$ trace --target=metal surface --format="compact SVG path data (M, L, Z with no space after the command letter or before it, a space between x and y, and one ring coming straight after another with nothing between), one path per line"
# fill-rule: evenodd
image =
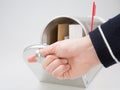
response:
M52 83L66 85L81 87L87 87L92 80L101 68L101 65L99 65L94 68L87 73L81 77L77 79L73 80L60 80L56 79L50 75L45 72L40 64L41 63L30 63L26 62L27 53L29 53L29 55L34 54L35 54L36 50L39 50L37 49L42 47L39 44L38 46L33 46L28 48L30 49L25 49L24 54L26 54L25 61L27 64L31 69L40 81L50 83ZM79 18L67 16L60 16L58 17L57 17L51 20L46 26L43 33L41 41L42 41L42 44L46 44L49 45L57 41L57 25L60 24L64 23L71 24L80 24L82 28L84 35L83 33L83 37L89 33L90 29L90 27L91 17L83 17ZM94 29L99 25L100 25L105 21L100 18L96 17L95 16L94 25L93 29ZM32 50L29 52L27 52L27 50Z

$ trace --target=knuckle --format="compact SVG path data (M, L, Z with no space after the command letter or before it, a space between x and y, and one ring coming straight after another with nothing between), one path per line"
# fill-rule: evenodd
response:
M63 71L65 68L65 66L63 65L59 65L58 69L59 67L59 69L55 71L54 71L51 73L53 77L58 78L59 80L60 76L62 78L61 76Z
M52 55L48 55L47 57L46 55L46 60L52 59L54 57Z
M43 67L46 67L50 62L51 64L51 60L52 62L56 57L52 55L50 55L46 56L46 57L43 61Z
M67 64L67 60L55 59L54 62L54 64L59 65L63 65Z
M58 59L57 58L54 62L54 64L58 65L62 64L60 60Z
M57 57L53 55L49 55L47 56L46 56L45 60L52 60L57 58Z
M65 68L65 65L60 65L59 67L62 72Z

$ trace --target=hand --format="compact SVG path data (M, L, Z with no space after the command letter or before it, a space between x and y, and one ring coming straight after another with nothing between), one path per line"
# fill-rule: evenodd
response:
M100 63L100 62L97 56L91 41L89 36L87 35L88 36L78 39L70 39L57 42L41 50L40 49L40 54L46 57L42 64L45 71L57 78L60 79L75 79L82 76L83 75L92 68Z

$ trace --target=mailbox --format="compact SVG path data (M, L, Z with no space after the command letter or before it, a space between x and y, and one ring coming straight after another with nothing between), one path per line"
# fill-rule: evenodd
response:
M82 28L83 32L82 37L86 36L89 33L90 29L91 17L79 17L63 16L58 16L60 17L56 17L49 22L44 29L44 32L43 30L41 41L43 43L39 44L30 46L25 49L23 55L26 63L30 68L38 79L38 80L42 82L58 84L65 85L75 86L83 88L87 87L89 84L94 78L99 71L101 69L102 65L99 65L95 67L88 72L86 74L79 78L74 80L59 80L53 77L44 71L40 63L39 62L35 63L31 63L27 62L27 58L31 55L35 54L36 50L43 48L46 46L51 44L57 41L57 25L60 24L65 24L63 23L70 24L79 24ZM104 21L103 19L99 17L95 17L94 21L94 25L93 29L94 29L99 25L101 25ZM39 58L42 59L44 58Z

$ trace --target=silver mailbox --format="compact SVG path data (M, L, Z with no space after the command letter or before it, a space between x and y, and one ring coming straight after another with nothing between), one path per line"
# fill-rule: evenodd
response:
M94 68L81 77L77 79L73 80L60 80L56 79L50 75L45 72L42 67L40 63L28 63L26 58L31 55L33 55L38 48L37 47L33 47L31 46L27 48L30 48L24 51L24 55L25 61L27 64L31 69L35 75L39 80L39 81L48 83L52 83L66 85L81 87L87 87L92 80L99 71L101 69L102 65L99 65ZM41 42L43 43L41 43L42 45L46 44L49 45L57 41L57 25L60 24L64 23L71 24L77 24L81 25L83 32L83 37L89 33L90 25L91 21L91 17L83 17L79 18L68 16L60 16L58 17L57 17L51 20L46 26L42 35ZM100 25L105 21L99 17L95 17L94 22L94 28L95 28L99 25ZM30 53L29 51L30 49Z

